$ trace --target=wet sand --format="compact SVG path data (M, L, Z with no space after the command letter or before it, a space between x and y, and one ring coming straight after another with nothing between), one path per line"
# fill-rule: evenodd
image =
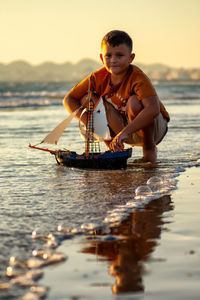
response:
M40 284L50 287L47 299L119 299L182 299L199 299L200 291L200 240L199 227L200 205L200 167L192 167L179 175L177 188L171 196L165 196L148 204L145 208L134 212L120 225L116 227L107 235L100 231L90 236L78 236L73 239L64 241L58 250L65 253L69 258L65 262L45 269L45 274Z

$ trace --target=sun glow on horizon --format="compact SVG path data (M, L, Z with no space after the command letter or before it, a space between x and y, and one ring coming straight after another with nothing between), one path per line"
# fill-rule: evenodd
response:
M99 58L101 38L108 32L113 29L118 29L127 31L133 39L134 49L136 56L135 61L146 64L159 63L165 64L174 67L184 67L182 68L200 67L199 53L200 49L200 37L199 33L200 25L199 13L200 9L200 1L196 0L192 0L188 2L180 0L171 0L167 1L161 0L123 0L125 1L113 0L108 1L104 0L99 3L89 0L82 1L78 0L69 3L63 0L43 0L43 1L8 0L1 3L0 20L1 50L0 63L8 63L18 60L24 60L32 64L39 64L45 61L51 61L57 63L71 62L76 63L82 59L89 58L100 62Z

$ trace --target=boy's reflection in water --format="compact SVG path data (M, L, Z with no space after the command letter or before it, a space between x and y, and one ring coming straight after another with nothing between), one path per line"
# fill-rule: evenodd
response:
M116 278L116 281L112 288L114 294L129 292L140 292L144 291L143 279L142 278L145 272L143 263L150 260L150 256L157 244L157 239L160 239L161 232L165 223L162 217L163 213L173 209L170 196L163 196L165 197L152 201L142 209L135 211L120 225L111 229L111 234L120 237L119 239L104 241L95 241L90 240L90 246L82 250L85 253L90 253L105 257L110 264L109 269L109 273ZM104 234L101 230L96 234Z

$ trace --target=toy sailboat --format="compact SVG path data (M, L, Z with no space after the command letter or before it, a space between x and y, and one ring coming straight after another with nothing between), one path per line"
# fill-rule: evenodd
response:
M30 149L31 148L49 152L54 155L58 164L63 165L69 167L79 168L102 169L125 169L127 166L127 160L132 154L132 148L125 149L119 152L114 152L110 150L103 152L100 151L100 146L99 142L110 138L110 134L106 122L102 122L102 117L106 118L105 114L100 112L103 112L103 103L102 98L94 110L94 103L92 97L90 97L90 86L89 89L88 94L87 117L87 125L85 131L79 122L79 126L80 130L85 139L85 152L80 155L73 151L67 150L51 150L44 148L37 147L37 145L33 146L29 144ZM76 115L81 107L74 112L66 119L60 123L57 127L48 134L40 144L43 143L57 144L58 140L71 121Z

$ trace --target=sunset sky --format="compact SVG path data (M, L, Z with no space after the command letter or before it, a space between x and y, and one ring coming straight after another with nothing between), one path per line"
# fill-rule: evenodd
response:
M200 0L103 0L99 1L93 0L0 0L0 62L7 63L17 60L22 59L34 64L38 64L44 61L52 61L60 63L70 61L75 63L81 59L88 58L99 60L101 38L110 30L117 29L127 31L133 39L134 47L134 51L136 54L135 62L148 64L155 63L161 63L176 67L200 67Z

